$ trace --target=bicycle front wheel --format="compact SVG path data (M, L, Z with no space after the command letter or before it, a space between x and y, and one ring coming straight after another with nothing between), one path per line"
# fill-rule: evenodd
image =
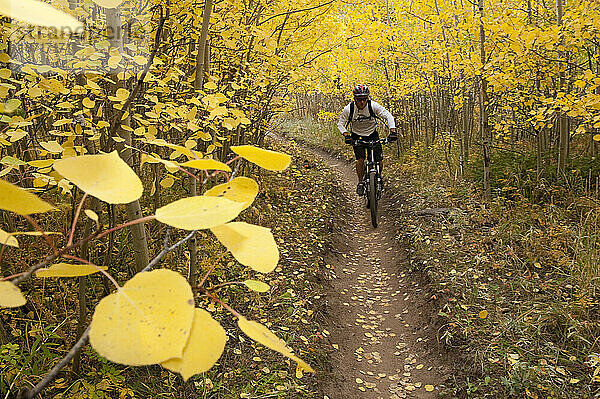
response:
M377 173L373 171L369 175L368 199L370 204L370 209L372 225L376 228L378 225L378 215L377 192Z

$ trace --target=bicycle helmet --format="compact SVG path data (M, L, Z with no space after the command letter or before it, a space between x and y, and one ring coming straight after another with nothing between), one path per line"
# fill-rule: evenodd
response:
M353 92L354 97L363 98L364 98L368 97L370 93L369 88L365 85L363 84L359 84L354 87Z

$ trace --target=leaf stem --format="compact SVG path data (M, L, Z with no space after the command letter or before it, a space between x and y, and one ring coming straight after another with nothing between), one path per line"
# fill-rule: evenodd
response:
M202 286L207 279L210 274L214 269L215 268L217 263L220 262L227 253L228 252L223 252L220 257L213 262L211 267L204 276L200 283L196 286L199 288L202 287Z

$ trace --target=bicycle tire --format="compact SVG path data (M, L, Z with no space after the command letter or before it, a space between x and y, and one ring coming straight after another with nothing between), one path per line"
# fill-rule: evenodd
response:
M378 227L378 215L377 192L377 173L373 171L369 175L368 198L370 205L371 220L374 228Z

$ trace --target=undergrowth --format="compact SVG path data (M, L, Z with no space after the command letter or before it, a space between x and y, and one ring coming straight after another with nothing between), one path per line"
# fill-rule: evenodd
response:
M260 188L255 203L241 215L241 220L271 228L279 246L281 259L275 272L263 275L242 267L208 231L198 232L199 259L204 273L216 266L208 281L209 286L229 281L241 281L250 278L264 281L271 286L270 291L263 294L250 291L243 285L226 286L217 292L219 298L247 317L263 323L291 346L300 357L314 366L324 364L322 348L324 337L317 321L322 315L323 258L327 233L331 232L335 212L332 179L317 164L293 145L270 140L268 147L290 153L294 159L289 169L279 174L253 169L244 175L256 178ZM256 344L240 331L233 316L198 293L196 297L197 305L208 310L226 328L228 339L224 353L216 366L208 372L193 377L185 384L180 376L158 366L128 367L112 363L99 356L89 347L83 351L80 374L72 375L67 367L44 393L44 397L67 398L199 398L246 398L267 397L290 398L314 398L318 389L315 376L307 374L300 378L295 373L295 364L277 353ZM34 279L22 287L28 296L28 304L20 309L0 309L0 317L9 342L0 345L0 397L15 397L18 388L34 385L66 352L75 341L78 309L77 279ZM26 237L20 246L28 251L9 248L4 252L3 271L6 275L24 270L34 261L43 257L46 249L42 241ZM129 278L132 261L128 233L125 229L116 235L109 271L121 284ZM39 222L48 231L66 231L69 225L69 203L59 204L61 211L53 213L55 219L44 219ZM105 285L99 275L84 278L88 281L87 296L90 310L112 287ZM176 270L187 276L187 248L183 246L163 259L161 266ZM151 256L162 248L164 228L149 223L147 228ZM91 260L101 265L107 258L105 242L91 248ZM164 203L186 195L184 187L175 185L163 198ZM146 213L152 212L151 199L145 197L148 203L143 204ZM118 221L125 217L120 207L114 207ZM18 230L28 230L24 221L16 220ZM183 237L184 233L173 231L172 241ZM58 197L45 197L54 203L59 201ZM150 180L145 180L145 186L150 187ZM106 212L97 211L105 219Z
M600 396L600 331L599 252L600 234L598 230L600 202L583 177L590 171L576 169L568 174L566 187L552 176L549 168L540 175L531 162L533 158L517 159L514 155L496 154L492 165L494 198L489 204L481 198L479 175L480 161L474 156L464 180L455 180L456 172L448 169L447 156L440 146L427 147L418 142L397 160L387 151L384 156L388 178L395 191L388 189L388 194L402 198L401 217L396 221L403 240L409 248L412 271L426 274L437 314L434 318L439 338L456 364L455 371L446 384L445 396L464 398L587 398ZM415 212L429 208L448 208L437 216L416 216ZM328 147L329 138L310 138L336 152L336 146ZM320 137L329 129L317 128L312 133ZM309 125L306 121L287 121L288 125ZM590 165L579 161L571 166Z

